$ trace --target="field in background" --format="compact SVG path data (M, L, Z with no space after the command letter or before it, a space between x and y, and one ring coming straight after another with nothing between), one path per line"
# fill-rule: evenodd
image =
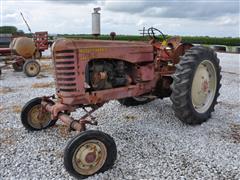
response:
M212 45L216 45L235 46L240 46L240 38L238 37L234 38L230 37L217 37L199 36L182 36L182 41L186 43L201 44ZM139 41L148 40L148 38L146 35L145 37L138 35L117 35L115 39L116 40L120 40ZM80 38L89 39L94 39L94 37L92 35L88 34L58 34L58 37L70 38L77 39L82 39ZM103 40L110 40L110 36L108 35L100 35L98 38L98 39ZM172 37L168 35L167 38Z

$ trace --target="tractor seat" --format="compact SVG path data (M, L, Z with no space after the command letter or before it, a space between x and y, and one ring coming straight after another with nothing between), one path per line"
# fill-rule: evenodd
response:
M168 39L167 40L167 44L166 42L167 46L168 46L172 48L172 49L176 49L181 43L182 38L179 36L174 36Z

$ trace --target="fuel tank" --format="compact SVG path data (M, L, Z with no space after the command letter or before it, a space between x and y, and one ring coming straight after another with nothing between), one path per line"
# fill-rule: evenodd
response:
M33 56L36 49L35 43L34 42L31 38L25 37L17 37L19 38L14 38L12 42L10 44L10 48L16 53L21 56L25 58L31 58Z

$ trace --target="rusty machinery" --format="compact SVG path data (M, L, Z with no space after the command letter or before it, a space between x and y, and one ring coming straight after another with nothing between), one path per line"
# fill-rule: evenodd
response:
M36 60L41 58L42 56L42 52L47 49L48 49L48 33L46 32L36 32L33 34L33 38L23 37L17 37L12 40L8 48L0 48L0 61L3 65L0 66L0 70L5 67L9 65L12 65L13 69L17 72L22 71L29 77L33 77L39 74L40 70L40 65Z
M148 28L148 34L151 40L147 42L110 41L92 40L59 40L55 42L52 48L52 56L55 69L56 87L56 95L35 98L26 103L22 110L21 116L21 120L24 126L30 130L40 130L53 126L58 119L68 125L69 129L81 132L70 141L66 147L64 155L64 163L65 167L70 174L78 178L84 178L92 175L96 173L103 172L112 167L117 156L117 151L115 143L112 137L105 133L95 130L86 130L86 124L97 125L97 122L92 113L110 100L117 99L122 105L133 106L147 103L157 98L170 97L175 114L182 122L193 125L200 124L209 119L216 104L217 98L219 96L220 80L221 79L219 61L216 54L212 49L205 47L182 43L180 37L173 37L167 40L162 32L154 28ZM74 119L70 114L79 108L81 108L87 113L78 119ZM160 42L157 35L157 31L162 36L164 40Z
M41 58L42 56L42 52L47 49L48 49L49 44L48 39L48 32L44 31L32 33L30 27L27 22L22 13L20 13L22 18L26 25L30 33L31 37L32 38L21 36L15 37L14 34L11 41L9 47L0 48L0 61L2 64L0 67L0 75L1 73L1 69L9 65L12 65L13 69L18 72L19 71L24 71L25 74L30 77L33 77L39 74L40 70L40 65L36 60ZM3 33L1 37L4 41L4 34Z
M9 65L12 65L13 69L17 72L24 71L25 74L30 77L36 76L40 71L40 65L34 58L34 54L36 50L36 48L33 40L29 38L25 37L20 37L13 39L13 40L10 44L9 48L0 48L0 62L3 64L0 66L0 70Z

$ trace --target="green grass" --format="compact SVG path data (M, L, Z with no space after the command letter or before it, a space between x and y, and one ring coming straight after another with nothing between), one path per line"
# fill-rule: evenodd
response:
M217 37L199 36L182 36L182 41L187 43L200 44L212 45L217 44L217 45L234 46L240 46L240 38L224 37ZM143 37L138 35L117 35L115 39L116 40L138 41L147 41L148 39L147 37ZM93 39L95 38L91 35L87 34L71 34L73 35L65 34L59 34L59 36L67 38L76 39ZM98 39L103 40L110 40L110 36L108 35L100 35L98 38ZM168 36L166 37L170 37L172 36Z

